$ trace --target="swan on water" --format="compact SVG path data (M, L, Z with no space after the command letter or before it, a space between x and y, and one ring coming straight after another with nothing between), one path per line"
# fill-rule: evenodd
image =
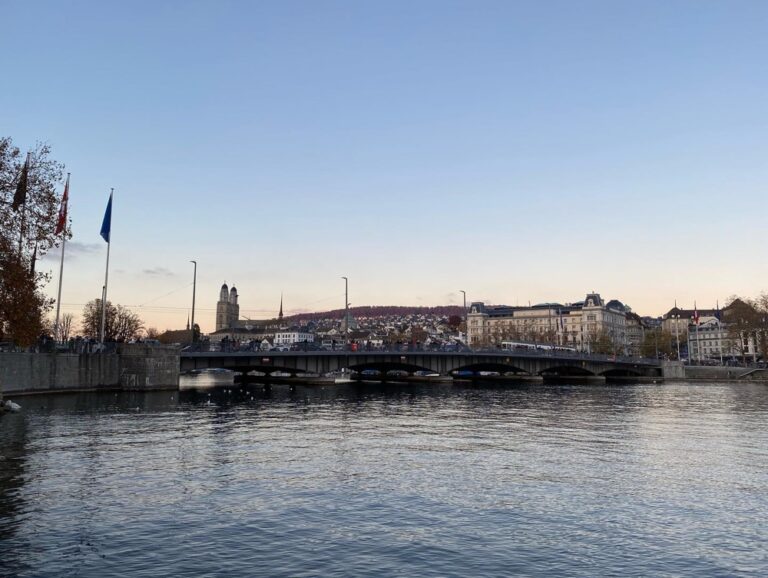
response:
M9 400L7 400L3 402L0 402L0 405L7 411L14 412L18 412L21 410L21 406L18 404Z

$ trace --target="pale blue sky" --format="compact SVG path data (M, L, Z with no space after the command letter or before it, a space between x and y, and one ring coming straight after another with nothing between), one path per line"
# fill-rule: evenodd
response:
M110 186L115 188L110 299L137 308L148 323L162 328L183 325L191 300L192 259L198 259L198 317L205 331L213 329L213 310L221 282L237 283L245 316L272 316L284 291L287 311L343 307L343 275L349 276L352 305L460 303L462 288L471 300L506 303L579 300L589 290L627 302L640 314L659 315L673 304L709 306L733 293L752 296L768 287L763 256L765 194L768 182L768 3L740 1L320 2L22 2L2 1L5 90L0 91L0 130L25 149L37 140L47 141L72 173L73 250L66 263L63 304L75 312L102 290L105 247L98 234Z

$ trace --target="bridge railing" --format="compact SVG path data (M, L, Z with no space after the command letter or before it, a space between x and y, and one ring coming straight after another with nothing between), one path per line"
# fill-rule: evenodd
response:
M200 348L187 347L182 350L182 356L199 353L214 355L223 354L276 356L291 355L325 355L342 354L353 355L376 354L428 354L452 353L462 355L491 355L495 357L542 358L550 358L580 360L596 362L638 364L647 365L658 365L661 361L656 359L616 355L596 354L591 354L584 352L577 352L536 349L516 350L486 349L471 349L467 347L455 348L433 348L401 345L397 346L362 348L338 347L334 349L304 348L291 349L285 348L262 350L258 348L238 347L226 347L222 349L201 351Z

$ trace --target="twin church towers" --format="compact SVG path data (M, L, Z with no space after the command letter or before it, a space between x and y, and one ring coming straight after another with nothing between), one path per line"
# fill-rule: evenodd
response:
M253 324L251 320L240 321L239 316L238 292L234 285L230 290L225 282L221 287L219 298L216 308L216 320L215 331L244 327L247 324ZM283 309L282 296L281 294L280 307L278 318L280 322L283 318Z
M235 286L229 289L225 282L221 287L219 300L216 309L216 331L223 329L233 328L238 325L239 315L238 294Z

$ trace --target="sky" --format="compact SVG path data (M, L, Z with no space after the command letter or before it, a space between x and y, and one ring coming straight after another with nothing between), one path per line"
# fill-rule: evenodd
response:
M43 140L71 173L70 208L73 236L65 257L62 310L78 315L86 302L101 295L107 245L98 235L110 188L115 187L108 300L131 307L150 327L183 328L192 305L193 260L198 261L196 317L203 331L213 331L220 284L237 285L242 318L274 318L282 293L287 313L343 308L346 275L351 305L461 305L463 289L468 300L505 305L576 301L592 290L630 305L640 315L660 315L674 305L710 307L734 294L751 297L768 289L764 260L765 194L768 187L768 3L761 1L548 1L223 1L113 2L1 0L5 87L0 92L0 131L24 151ZM47 292L55 297L59 256L54 249L42 263L55 273Z

